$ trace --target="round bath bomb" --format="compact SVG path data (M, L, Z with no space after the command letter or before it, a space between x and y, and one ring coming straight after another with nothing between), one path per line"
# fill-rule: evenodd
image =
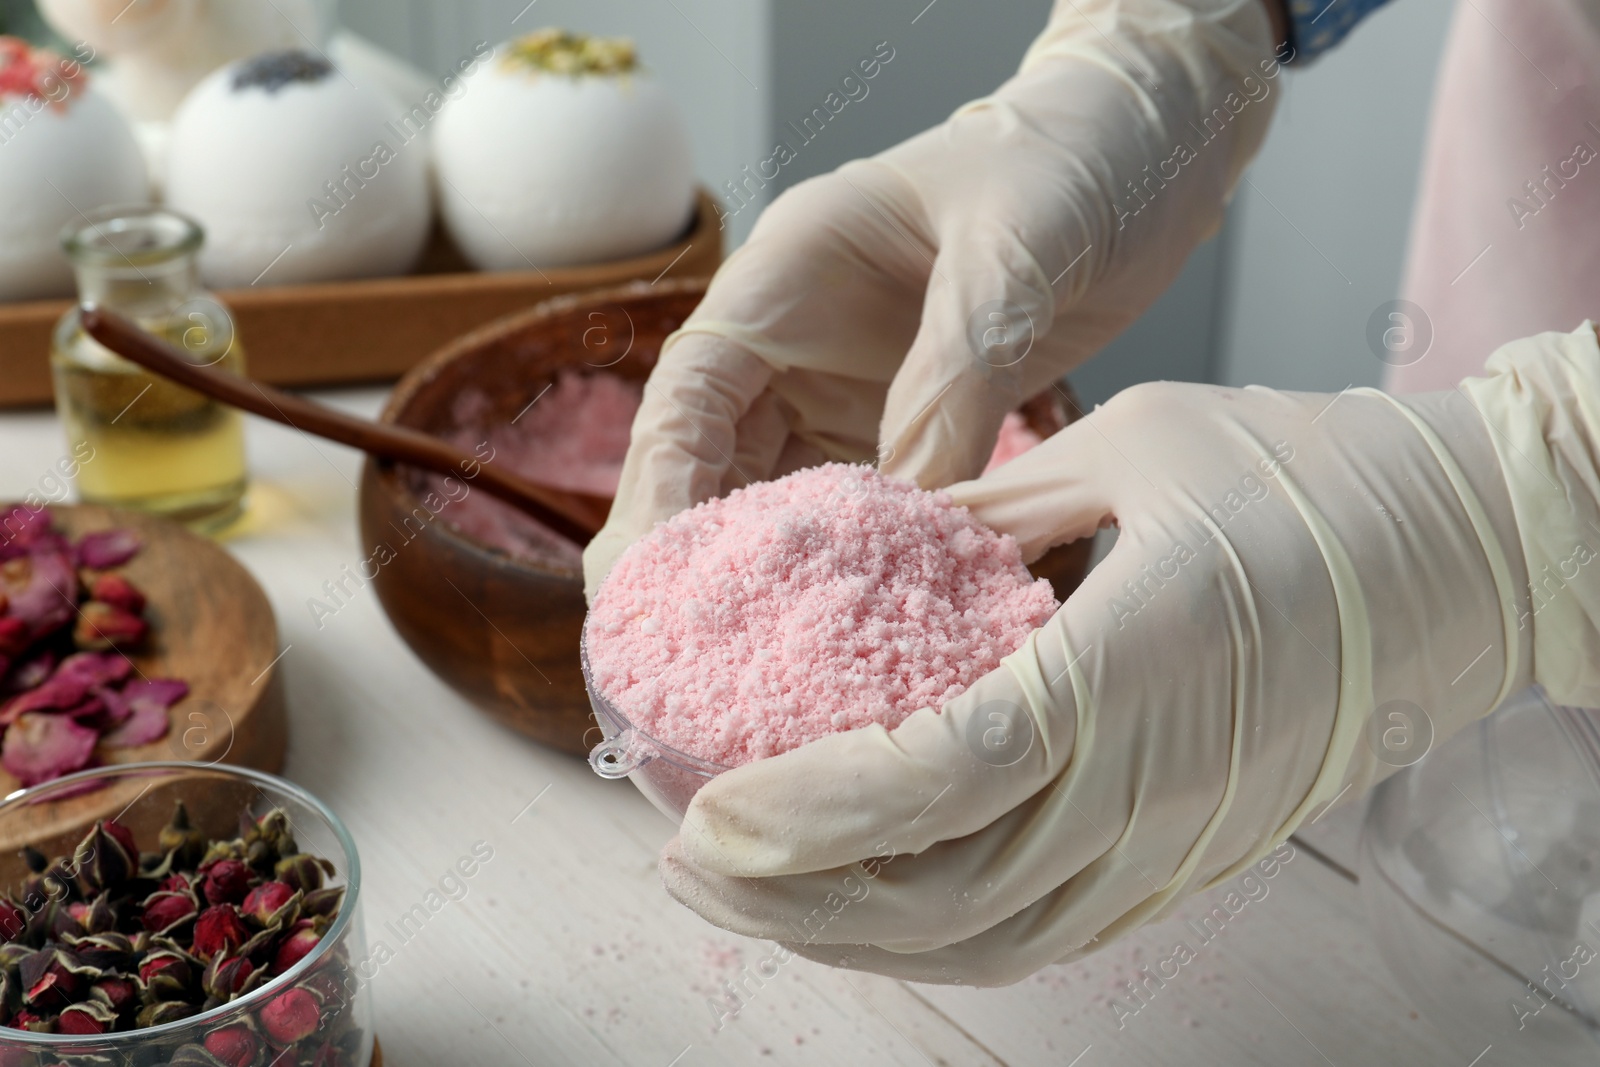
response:
M73 286L70 264L60 246L60 230L84 213L109 203L147 203L149 191L145 168L136 141L123 117L91 84L80 63L29 46L19 39L0 36L0 302L71 295Z
M997 666L1058 608L1048 581L1032 579L1012 538L994 533L948 499L855 465L828 464L733 492L676 515L626 550L597 592L586 623L585 640L593 684L637 729L674 749L730 767L776 754L831 733L877 724L891 729L920 708L941 706Z
M417 131L392 121L404 108L382 90L354 85L320 55L299 51L269 53L224 66L202 80L186 98L171 121L164 176L167 204L199 220L208 233L200 264L204 280L211 286L279 285L405 273L417 259L426 238L431 214L426 147Z
M516 270L599 262L643 254L668 244L685 231L695 204L693 168L687 127L662 85L638 65L631 43L546 30L499 46L491 59L466 79L466 91L441 109L433 143L443 219L468 260L484 270Z

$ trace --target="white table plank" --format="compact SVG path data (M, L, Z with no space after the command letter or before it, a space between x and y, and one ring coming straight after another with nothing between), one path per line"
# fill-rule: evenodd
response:
M1213 919L1206 942L1195 925L1226 896L1228 885L1187 903L1174 915L1075 963L1051 967L1017 986L998 990L954 990L923 986L920 991L1009 1064L1060 1064L1082 1054L1081 1067L1166 1065L1176 1062L1240 1065L1333 1064L1340 1066L1450 1064L1456 1059L1442 1036L1414 1012L1386 970L1367 931L1356 887L1300 849L1271 881L1257 880L1250 898L1224 923ZM1159 964L1181 940L1195 955L1169 981L1145 983L1142 996L1134 996L1127 983L1143 983L1142 967L1162 976Z
M361 557L353 516L359 456L254 419L248 431L254 484L249 522L227 545L263 583L278 615L292 723L287 774L325 799L351 825L365 863L364 912L369 938L394 950L373 982L378 1025L390 1064L625 1064L640 1067L729 1063L1066 1064L1092 1045L1079 1064L1322 1063L1315 1048L1336 1064L1445 1062L1442 1043L1410 1013L1378 962L1351 886L1304 853L1187 968L1119 1031L1109 1002L1116 982L1174 938L1173 922L1140 933L1081 964L1054 968L1010 990L977 990L914 986L794 961L761 971L773 948L712 929L668 898L657 882L654 856L673 830L629 785L599 781L581 762L542 749L475 713L428 673L400 643L368 588L318 625L306 602ZM0 499L35 487L65 449L52 416L0 415ZM444 883L457 897L428 912L427 895L479 841L494 853L469 879ZM340 407L370 415L382 394L369 390L333 395ZM423 915L398 934L401 921L420 903ZM741 1001L728 1001L726 983L744 985Z

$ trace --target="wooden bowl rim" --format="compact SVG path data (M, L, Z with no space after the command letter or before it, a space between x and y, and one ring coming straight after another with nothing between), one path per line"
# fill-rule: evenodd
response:
M705 295L708 279L693 278L658 282L634 281L614 286L551 297L524 310L495 319L450 342L407 371L396 384L377 419L384 424L398 424L399 417L425 387L435 381L443 368L484 348L490 344L586 306L620 304L649 296ZM438 526L438 534L496 569L533 574L562 581L582 581L581 570L550 567L497 550L463 534L447 522ZM379 490L400 504L418 501L417 495L398 475L395 464L367 458Z

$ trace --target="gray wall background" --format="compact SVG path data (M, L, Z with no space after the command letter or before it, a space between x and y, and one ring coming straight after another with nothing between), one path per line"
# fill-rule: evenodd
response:
M1357 29L1341 48L1305 70L1286 74L1272 136L1236 197L1222 235L1197 251L1177 283L1124 336L1072 376L1083 398L1094 403L1139 380L1167 378L1328 390L1378 382L1381 366L1365 346L1366 317L1398 287L1431 89L1452 0L1395 0ZM769 154L779 128L811 111L857 60L885 39L897 50L864 99L850 104L761 194L766 199L788 184L889 145L945 117L961 103L992 88L1011 72L1048 11L1049 0L875 0L534 0L341 0L345 24L432 72L441 72L479 38L493 42L545 24L636 38L645 61L670 86L690 120L700 176L714 190ZM730 219L730 244L743 240L760 201Z

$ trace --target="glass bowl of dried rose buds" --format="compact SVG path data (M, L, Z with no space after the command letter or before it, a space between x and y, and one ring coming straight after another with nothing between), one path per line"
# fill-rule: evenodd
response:
M60 1063L250 1067L368 1067L373 1051L368 961L359 912L360 865L346 828L321 802L287 781L249 769L164 761L85 770L0 799L0 1067L48 1067Z

